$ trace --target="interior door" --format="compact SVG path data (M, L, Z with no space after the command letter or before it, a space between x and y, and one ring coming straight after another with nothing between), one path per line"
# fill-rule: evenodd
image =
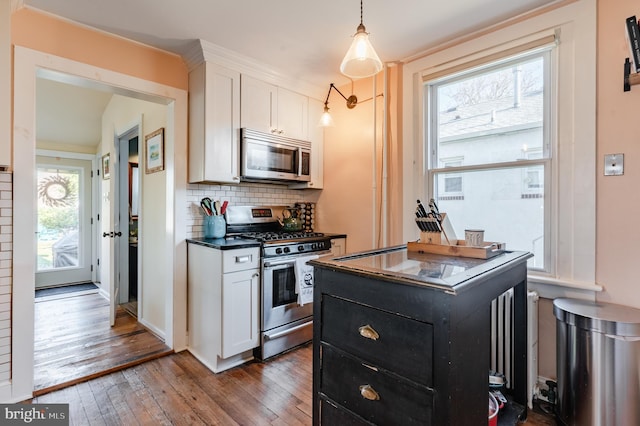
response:
M92 160L56 157L40 155L36 157L37 169L37 187L36 268L35 280L37 288L92 281L91 206L92 194L91 176Z
M135 140L137 153L137 142L139 125L115 137L114 142L109 154L110 163L109 168L109 196L105 197L110 204L108 208L109 214L109 249L111 264L109 282L110 306L110 320L112 327L115 323L115 318L118 305L126 298L128 294L121 295L122 292L128 293L129 285L129 254L128 249L129 223L132 217L129 205L129 151L130 141Z
M118 172L119 168L119 138L116 137L113 144L110 148L105 167L105 161L103 158L103 178L109 179L108 192L102 199L108 203L103 208L103 214L108 214L109 220L104 222L108 224L108 229L103 233L103 237L108 238L108 248L110 264L109 271L110 319L110 325L114 327L118 302L120 283L120 250L119 241L122 234L120 227L119 209L120 199L119 195L120 177Z

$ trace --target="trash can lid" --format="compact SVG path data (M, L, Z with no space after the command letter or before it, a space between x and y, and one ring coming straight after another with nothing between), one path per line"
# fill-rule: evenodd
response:
M640 336L640 309L610 303L586 301L577 299L559 298L554 300L554 314L557 320L584 329L617 336L622 336L635 337Z

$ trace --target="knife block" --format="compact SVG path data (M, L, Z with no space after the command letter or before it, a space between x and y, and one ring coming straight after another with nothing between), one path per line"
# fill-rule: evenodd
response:
M446 213L441 213L442 219L441 224L442 232L430 232L420 231L420 242L426 244L449 245L457 245L457 238L454 230ZM416 219L417 221L421 219Z

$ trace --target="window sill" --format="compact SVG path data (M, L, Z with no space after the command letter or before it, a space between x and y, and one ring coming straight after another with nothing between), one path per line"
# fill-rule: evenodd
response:
M566 297L592 301L595 301L596 294L603 291L603 287L594 283L580 282L570 280L543 276L532 274L528 274L528 289L535 291L543 298L552 299L562 297Z

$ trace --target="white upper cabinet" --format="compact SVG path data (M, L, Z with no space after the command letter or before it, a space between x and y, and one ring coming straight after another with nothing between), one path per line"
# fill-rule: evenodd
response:
M189 73L189 182L239 183L239 155L240 151L239 142L240 114L240 72L210 63L204 61Z
M241 86L241 126L266 133L272 133L291 138L297 139L308 140L308 98L305 96L246 75L242 75Z
M324 111L324 104L320 101L309 97L308 132L308 140L312 143L311 154L311 180L308 182L291 184L289 187L293 189L323 189L323 177L324 127L319 125L320 119Z

